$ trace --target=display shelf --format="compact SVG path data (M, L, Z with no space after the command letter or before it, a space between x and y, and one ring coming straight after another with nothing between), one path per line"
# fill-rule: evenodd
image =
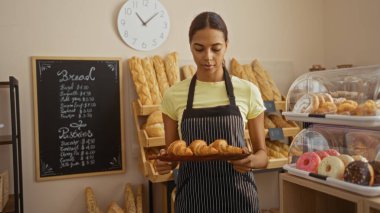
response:
M363 196L333 187L302 178L286 173L280 173L280 212L283 213L305 213L303 212L314 213L324 212L331 213L335 212L356 213L364 213L364 202L369 198Z
M364 213L380 213L380 199L378 196L377 198L373 198L369 199L364 202Z
M10 102L11 126L11 135L4 135L0 136L0 145L6 144L12 146L12 151L13 181L14 195L10 197L5 210L2 212L8 212L23 213L23 192L22 169L22 155L21 150L20 119L19 96L19 87L17 79L11 76L10 76L8 82L0 82L0 88L9 89Z
M10 135L0 135L0 145L3 145L12 144L12 136Z

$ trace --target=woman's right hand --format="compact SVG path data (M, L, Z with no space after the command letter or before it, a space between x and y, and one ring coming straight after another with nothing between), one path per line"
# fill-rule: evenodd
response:
M173 162L168 162L157 159L154 163L155 168L157 172L161 175L170 173L177 165L177 163ZM160 155L162 155L166 154L166 150L162 149L160 151Z

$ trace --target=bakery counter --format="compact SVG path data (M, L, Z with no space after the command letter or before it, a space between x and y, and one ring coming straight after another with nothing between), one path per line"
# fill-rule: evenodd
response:
M333 187L286 173L281 173L279 181L280 191L280 212L283 213L305 213L303 212L314 213L322 212L331 213L339 212L352 213L380 213L380 197L368 197Z

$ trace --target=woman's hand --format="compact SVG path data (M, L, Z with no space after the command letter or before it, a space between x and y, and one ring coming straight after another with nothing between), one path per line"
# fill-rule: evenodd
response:
M161 175L170 173L177 165L177 163L162 161L157 159L154 163L154 166L157 172ZM160 155L166 154L166 151L163 149L160 150Z
M239 172L244 173L250 171L254 168L254 158L253 154L251 154L246 157L242 159L238 160L231 160L230 162L233 166L234 169ZM245 153L249 153L249 152L246 146L245 148L244 146L243 151Z

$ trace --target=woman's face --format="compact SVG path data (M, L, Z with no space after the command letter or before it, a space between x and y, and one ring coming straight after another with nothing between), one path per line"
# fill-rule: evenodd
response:
M196 32L193 36L191 43L191 51L195 62L197 66L197 71L206 74L212 74L216 72L222 72L223 70L222 66L224 58L225 53L227 48L227 43L225 40L223 32L221 31L209 28L205 28Z

